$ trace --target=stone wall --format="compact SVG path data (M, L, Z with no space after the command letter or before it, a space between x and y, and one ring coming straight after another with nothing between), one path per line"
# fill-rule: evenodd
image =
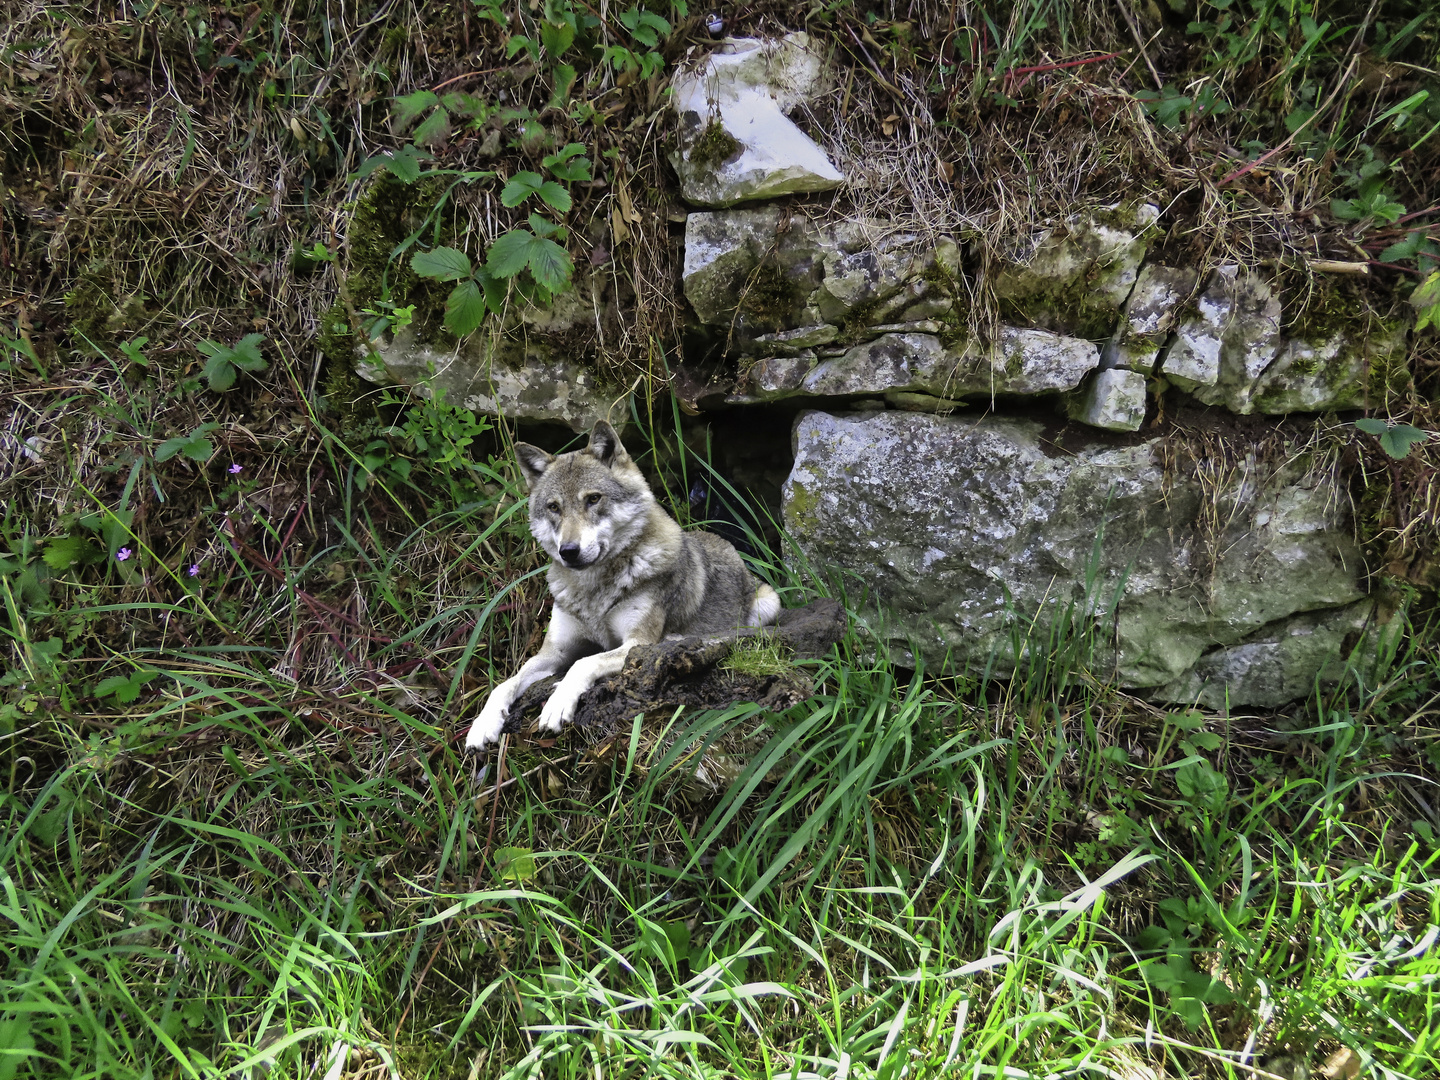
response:
M1234 264L1170 266L1152 253L1164 224L1158 207L1145 201L1079 209L1012 239L1009 259L978 258L963 236L896 229L882 219L833 216L792 196L834 189L845 177L786 114L827 87L825 66L802 33L775 42L729 41L674 80L679 139L672 160L687 202L682 289L699 336L713 343L707 362L675 371L673 389L690 412L760 409L773 425L793 424L793 462L781 501L793 557L846 576L872 599L876 630L899 656L1005 670L1014 663L1017 625L1042 641L1061 609L1093 635L1097 660L1124 685L1163 700L1270 707L1304 695L1336 668L1372 614L1365 563L1354 539L1346 488L1330 456L1278 428L1279 417L1361 408L1406 352L1405 323L1345 308L1320 288L1302 312L1287 312L1266 273ZM555 419L583 431L618 393L562 352L544 347L543 317L530 313L535 331L524 355L504 356L477 347L443 356L412 340L387 341L362 374L417 383L428 370L471 407L524 419ZM1141 435L1160 392L1231 417L1268 416L1243 439L1196 444L1170 432ZM594 316L577 300L571 322Z

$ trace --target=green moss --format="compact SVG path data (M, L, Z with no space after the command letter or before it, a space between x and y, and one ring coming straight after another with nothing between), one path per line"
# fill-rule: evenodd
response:
M688 153L688 162L695 166L712 170L737 158L742 150L741 144L725 130L718 117L712 117L708 125L692 144Z
M759 264L750 275L740 299L739 310L760 325L779 326L792 314L799 300L799 292L795 284L785 273L783 268L776 262L768 260Z
M794 665L790 659L791 650L781 641L769 634L758 634L751 637L738 639L732 647L730 653L720 665L722 670L735 674L753 677L781 675L793 669Z
M819 522L817 511L819 497L792 477L785 506L785 526L792 533L801 534L817 529Z

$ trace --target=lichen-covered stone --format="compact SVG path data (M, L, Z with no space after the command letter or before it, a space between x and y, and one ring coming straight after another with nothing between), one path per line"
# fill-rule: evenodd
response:
M1062 224L1039 227L1018 241L1009 261L1001 263L994 275L994 290L1001 303L1002 315L1013 321L1024 320L1044 329L1091 338L1107 337L1116 326L1120 312L1134 286L1160 212L1156 206L1144 203L1117 205L1075 215Z
M1403 358L1406 346L1404 329L1377 323L1370 326L1362 324L1308 340L1300 338L1287 341L1272 366L1258 378L1244 410L1272 414L1353 409L1365 407L1372 371L1386 371Z
M821 149L784 114L820 91L824 82L822 61L801 31L778 40L728 39L695 68L682 70L673 78L673 104L680 119L681 149L670 157L680 179L682 197L692 204L715 207L797 193L828 190L840 185L844 178Z
M1149 375L1153 371L1158 354L1174 327L1179 309L1195 286L1197 275L1193 270L1172 268L1157 264L1147 264L1141 268L1115 333L1102 349L1100 364L1101 369L1121 368Z
M1331 479L1292 463L1273 472L1252 461L1217 489L1174 469L1158 440L1120 447L1098 444L1058 453L1043 440L1037 423L991 417L947 418L891 411L852 417L803 413L795 427L796 460L784 490L785 527L812 566L836 566L855 573L878 605L874 629L902 659L917 652L933 665L948 657L961 669L1007 672L1014 663L1013 638L1033 626L1043 649L1056 612L1073 608L1077 633L1093 632L1097 666L1126 687L1182 698L1192 676L1209 680L1201 659L1222 650L1283 636L1296 616L1348 607L1362 600L1362 558L1342 517L1343 494ZM1280 678L1267 668L1235 670L1226 687L1231 705L1271 702L1278 686L1300 686L1316 675L1313 651L1279 650Z
M598 380L593 370L539 342L495 341L483 335L474 335L448 351L417 341L413 328L406 328L389 340L377 343L379 362L369 352L358 353L355 370L363 378L382 385L400 384L426 391L432 387L444 389L447 402L481 413L523 420L565 423L577 432L589 430L597 420L607 417L611 404L624 390Z
M969 342L947 347L936 335L920 333L889 333L847 349L842 355L824 359L811 368L787 396L840 397L901 391L954 399L969 395L1031 394L1072 389L1095 367L1099 352L1092 343L1039 330L1003 328L998 341L988 349ZM756 392L779 396L775 368L769 364L752 367L751 383Z
M1267 627L1240 644L1219 648L1205 654L1185 675L1155 692L1156 698L1197 704L1219 712L1235 704L1264 708L1275 708L1313 693L1316 682L1333 682L1340 677L1354 643L1373 615L1374 603L1367 599L1352 605L1299 614ZM1236 701L1231 688L1243 686L1245 701Z
M1082 390L1067 401L1067 414L1073 419L1098 428L1119 431L1136 431L1142 426L1146 411L1146 376L1138 372L1117 368L1098 371Z
M1208 404L1223 404L1240 414L1253 411L1250 401L1258 377L1272 364L1280 345L1281 306L1268 281L1233 264L1217 268L1192 310L1181 318L1175 337L1161 361L1160 370L1168 380Z
M875 326L937 318L950 312L953 302L936 281L960 274L960 251L949 238L931 241L910 233L889 233L879 221L842 221L822 227L777 207L691 213L687 218L683 272L684 292L701 323L726 328L738 350L755 354L795 345L781 335L800 330L818 343L818 336L839 337L843 323L848 339L879 333Z

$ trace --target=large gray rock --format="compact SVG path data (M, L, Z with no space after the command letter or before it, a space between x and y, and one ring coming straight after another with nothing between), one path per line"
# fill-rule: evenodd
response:
M1238 413L1253 412L1251 400L1257 380L1273 362L1280 345L1281 306L1268 281L1231 263L1216 270L1191 312L1183 318L1161 364L1161 372L1173 383L1208 404L1224 404Z
M840 185L844 178L820 148L784 114L821 91L824 83L823 64L802 31L775 41L728 39L696 67L681 70L673 79L673 104L680 119L681 149L670 157L680 179L682 197L692 204L715 207L797 193L828 190Z
M406 328L390 339L377 342L378 359L364 350L357 355L356 370L361 377L378 384L411 386L428 393L432 387L444 389L447 402L481 413L523 420L565 423L577 432L589 430L597 420L606 418L614 401L625 392L598 379L593 369L580 364L563 352L537 340L521 341L474 334L449 350L418 341L413 328Z
M1025 321L1052 331L1097 339L1109 336L1116 326L1122 308L1133 289L1160 211L1150 203L1112 205L1070 217L1065 223L1040 226L1017 238L1009 259L998 264L992 280L1006 321Z
M784 525L809 563L853 571L888 617L875 616L878 634L903 658L916 651L934 665L949 653L961 669L1009 671L1015 638L1033 625L1042 649L1058 609L1074 608L1078 625L1093 634L1099 664L1115 669L1120 684L1179 701L1192 691L1213 695L1221 681L1231 705L1273 703L1281 690L1307 687L1318 671L1317 648L1299 647L1305 624L1296 617L1312 615L1326 626L1364 598L1362 557L1341 515L1346 501L1333 481L1294 462L1276 472L1249 460L1200 481L1166 453L1159 440L1123 447L1097 445L1060 453L1043 441L1038 423L996 418L948 418L890 411L850 417L805 412L795 424L795 465L784 489ZM1310 634L1307 645L1338 641Z

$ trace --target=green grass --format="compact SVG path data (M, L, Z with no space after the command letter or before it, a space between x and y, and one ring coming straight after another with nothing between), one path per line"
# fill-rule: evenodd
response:
M964 684L892 668L854 634L815 672L822 694L779 716L749 708L647 721L587 747L577 735L550 749L520 743L504 763L462 759L453 737L479 700L452 677L380 678L412 641L437 663L511 664L499 640L520 628L507 581L450 599L417 584L463 574L464 553L499 539L491 500L383 542L358 507L337 524L335 548L252 586L270 611L330 611L300 598L308 567L342 559L373 597L364 634L329 615L332 664L356 663L367 639L371 677L339 690L277 678L286 650L273 645L158 648L94 671L58 659L78 701L104 672L156 671L129 706L6 713L0 910L7 925L0 970L0 1076L633 1076L1250 1075L1273 1052L1314 1059L1346 1045L1376 1077L1431 1076L1439 1059L1440 867L1423 753L1434 746L1433 649L1419 634L1362 688L1331 692L1293 719L1166 715L1083 677L1059 691L1052 676ZM113 613L141 621L164 613L135 603Z

